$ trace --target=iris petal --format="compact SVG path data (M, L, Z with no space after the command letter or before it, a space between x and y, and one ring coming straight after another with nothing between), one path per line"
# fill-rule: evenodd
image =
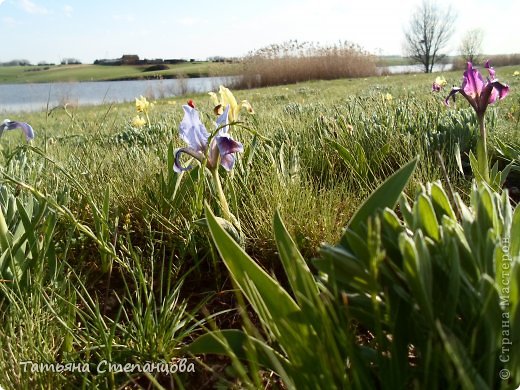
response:
M449 106L449 100L450 98L455 96L457 92L461 92L462 95L462 89L458 87L453 87L448 96L446 97L445 102L446 105Z
M509 91L509 86L501 83L497 81L487 83L482 93L481 99L485 104L483 109L487 108L487 105L492 104L498 100L500 100L506 97Z
M209 133L208 132L200 120L198 111L188 105L182 105L183 109L185 113L184 117L180 124L179 128L181 137L188 145L192 149L199 152L203 152L206 150Z
M218 136L215 138L221 157L232 153L243 152L243 145L239 142L234 140L228 136Z
M490 92L489 97L487 101L488 105L491 104L493 104L497 99L499 95L499 94L498 90L492 87Z
M228 114L230 109L230 105L227 105L225 109L222 114L218 116L217 121L216 119L217 128L221 127L220 131L219 129L219 133L220 135L224 134L228 134L227 133L229 129L229 126L227 126L228 120Z
M487 60L485 64L485 68L487 68L489 73L490 79L491 81L495 80L495 72L494 68L490 66L489 60Z
M221 85L219 89L219 92L221 96L221 101L223 105L229 105L230 107L230 118L229 118L231 122L235 122L238 118L238 109L237 102L234 96L231 91L227 88Z
M509 87L507 84L503 84L497 81L493 82L492 83L493 87L498 93L498 99L502 100L503 99L508 95L509 91Z
M472 66L471 62L467 62L467 69L464 73L463 77L463 82L462 87L467 96L475 97L481 93L484 85L484 81L481 74L477 69Z
M0 137L3 132L3 131L8 130L21 129L22 131L25 135L27 141L34 139L34 130L27 122L11 121L7 119L0 125Z
M200 162L202 162L204 158L203 154L197 151L193 150L189 148L181 148L177 150L176 149L175 154L174 164L173 168L175 172L180 173L180 172L189 170L193 167L191 165L187 167L183 167L180 162L180 155L184 153L189 155L195 158Z
M243 100L240 104L241 109L242 107L246 109L250 114L254 114L254 110L252 106L247 100Z
M209 94L210 98L214 105L215 106L220 105L218 104L222 104L219 101L217 96L216 93L212 92L207 93Z
M232 154L226 154L228 155L221 156L221 160L220 162L223 167L228 171L231 171L234 165L235 161L235 156Z

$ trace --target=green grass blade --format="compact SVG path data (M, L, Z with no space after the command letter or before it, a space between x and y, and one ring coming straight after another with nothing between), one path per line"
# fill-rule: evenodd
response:
M383 209L387 207L393 209L397 202L401 193L406 186L416 168L419 158L415 158L401 168L388 178L366 199L362 205L356 212L350 220L347 227L355 232L364 236L362 232L366 230L366 222L369 216L373 214L378 209ZM341 239L341 244L347 244L345 233Z

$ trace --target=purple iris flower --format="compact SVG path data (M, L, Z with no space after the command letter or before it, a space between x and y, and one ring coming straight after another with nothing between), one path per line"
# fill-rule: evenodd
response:
M488 60L485 64L485 68L487 68L489 73L487 80L484 80L478 69L474 68L471 62L467 62L467 68L463 75L463 81L461 87L454 87L445 100L446 105L449 105L449 98L454 96L458 92L465 97L476 112L478 117L483 117L488 105L493 103L506 97L509 91L509 86L498 81L495 76L495 70L490 65Z
M210 134L206 129L200 119L198 111L190 105L183 105L184 117L179 126L180 137L185 141L188 147L178 149L175 154L174 172L179 172L188 170L192 167L182 167L179 160L182 153L185 153L195 158L202 163L207 156L206 166L211 170L215 170L218 166L218 162L228 171L232 170L235 160L234 153L243 151L243 145L239 142L233 140L229 134L228 115L230 107L228 105L222 114L218 117L216 122L218 133L210 139Z
M7 130L21 129L22 131L25 135L27 141L31 141L35 137L33 128L28 124L28 123L16 121L10 121L9 119L5 119L3 123L0 124L0 137L6 129Z

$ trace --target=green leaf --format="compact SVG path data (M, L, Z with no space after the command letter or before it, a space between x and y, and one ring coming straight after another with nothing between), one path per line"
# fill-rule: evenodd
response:
M510 335L510 340L520 340L520 258L517 257L511 270L511 275L510 292L509 296L511 301L509 313L511 334ZM519 381L520 379L520 349L514 347L510 349L511 357L508 367L512 374L512 377Z
M215 245L221 257L236 283L247 298L262 321L282 344L290 339L295 342L296 334L303 339L308 333L307 328L290 320L302 311L288 293L283 289L281 285L264 271L259 265L255 263L235 241L222 227L206 203L205 212L209 229ZM294 333L286 331L292 326Z
M406 225L410 227L413 226L413 217L412 210L408 201L404 193L402 193L399 198L399 209Z
M520 256L520 206L517 205L514 211L512 221L510 235L510 253L513 259Z
M402 233L399 238L399 245L403 258L403 264L405 275L412 292L420 307L427 317L428 321L433 321L433 309L430 304L431 300L427 290L427 285L423 279L425 270L421 269L423 266L421 257L419 255L417 245L417 239L415 241L404 233ZM419 240L424 240L424 237L419 229L415 234L417 235Z
M105 190L103 201L102 214L103 212L102 217L107 220L109 219L110 196L110 186L107 186Z
M489 183L489 177L490 179L489 172L488 157L487 157L485 149L484 141L480 136L477 141L477 155L478 169L481 177L483 177L486 183Z
M326 139L336 151L342 159L347 166L356 175L359 180L366 181L366 169L363 175L363 170L366 165L366 156L364 155L364 151L359 144L356 144L356 155L352 153L346 148L334 140L330 139Z
M365 265L346 249L340 246L326 246L321 249L322 258L314 261L315 266L322 271L334 277L338 281L347 285L348 287L362 290L368 287L370 280L370 276L368 273L368 264Z
M7 204L6 205L6 215L7 221L12 221L17 211L16 204L16 199L15 197L11 195L8 200Z
M401 232L403 228L400 220L396 213L391 209L387 208L385 208L382 214L383 218L383 219L388 226L391 227L394 232Z
M436 213L438 220L442 219L442 215L446 215L452 219L456 219L456 216L454 212L449 199L445 191L439 182L434 182L431 187L431 195L432 203Z
M447 329L444 329L442 325L439 321L436 321L436 327L444 346L446 352L445 356L451 360L455 367L461 384L463 389L468 389L485 390L490 388L484 381L475 368L463 345L456 336Z
M369 216L373 215L376 210L383 209L387 207L393 209L398 201L400 195L406 186L416 168L419 158L415 158L401 168L388 178L367 198L348 223L347 228L362 236L366 236L366 222ZM344 233L341 239L342 244L346 243L346 237Z
M479 230L482 234L481 233L483 239L487 233L488 229L494 228L495 212L495 206L493 200L493 196L490 190L487 186L480 186L478 193L478 199L476 202L477 218Z
M414 240L417 251L417 262L419 279L425 299L425 303L428 307L428 311L432 313L434 312L434 308L432 304L432 291L433 287L432 276L432 259L427 244L428 239L424 237L420 229L415 235Z
M10 246L10 233L8 229L7 224L2 211L0 207L0 248L2 252L4 252L8 250Z
M25 205L18 199L16 200L17 208L23 227L24 236L28 243L34 259L38 258L38 252L39 240L35 232L35 228L39 226L40 223L44 218L47 212L46 201L40 202L39 206L34 211L33 203L33 199L31 196L30 201L27 201Z
M262 341L255 338L247 334L240 330L232 329L228 330L222 330L206 333L199 337L183 349L183 352L195 354L213 354L229 356L232 352L238 359L248 359L248 354L246 349L248 345L254 348L256 352L255 356L258 360L257 363L276 372L278 368L276 363L281 363L284 368L289 367L289 363L285 358Z
M480 170L479 162L472 152L470 150L469 154L470 164L472 172L476 181L479 182L485 181L483 173Z
M232 223L225 219L220 217L215 217L215 218L220 225L237 243L241 244L241 236L237 229L234 227ZM208 227L207 219L205 218L200 218L202 219L195 220L194 223L200 226L207 227Z
M294 295L301 307L310 302L314 302L318 297L318 289L313 276L308 266L302 256L293 240L289 234L281 218L278 209L274 217L273 227L277 248Z
M447 260L448 268L447 270L448 274L448 292L446 296L449 297L443 308L444 313L446 313L446 319L450 325L457 319L456 313L457 305L459 300L461 285L461 277L460 256L456 238L450 236L447 248L448 256Z
M368 171L368 167L367 158L365 152L363 148L359 142L356 142L356 160L355 160L357 164L357 172L359 176L365 179L367 177Z
M349 229L346 229L343 236L344 241L338 246L345 248L353 253L358 260L366 261L370 256L366 240L359 235L355 232Z
M340 156L343 160L350 168L354 169L357 165L355 158L351 152L346 148L334 140L331 139L327 139L327 140Z
M170 141L168 146L167 157L167 169L169 173L173 168L175 162L175 158L173 141Z
M464 176L464 171L463 169L461 157L460 146L458 142L455 145L455 158L457 165L458 168L462 175L463 174Z
M436 216L432 205L429 198L424 194L420 194L413 208L414 218L414 229L420 228L425 232L427 236L433 239L438 242L440 238L438 221Z

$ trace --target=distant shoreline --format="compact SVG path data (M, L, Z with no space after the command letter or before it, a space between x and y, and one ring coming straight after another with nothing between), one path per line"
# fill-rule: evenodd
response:
M120 65L91 64L47 65L30 65L0 66L0 84L50 83L57 82L117 81L140 80L197 78L204 77L241 75L242 65L238 63L234 63L203 61L192 61L174 64L162 64L163 69L157 70L152 68L158 64ZM391 57L381 57L377 62L377 66L407 65L409 61L402 57L393 56Z
M239 73L237 65L207 62L195 62L169 65L160 70L149 70L150 66L144 65L121 65L115 66L86 64L70 65L22 66L0 66L0 84L29 84L63 82L115 81L171 79L180 79L235 75Z

